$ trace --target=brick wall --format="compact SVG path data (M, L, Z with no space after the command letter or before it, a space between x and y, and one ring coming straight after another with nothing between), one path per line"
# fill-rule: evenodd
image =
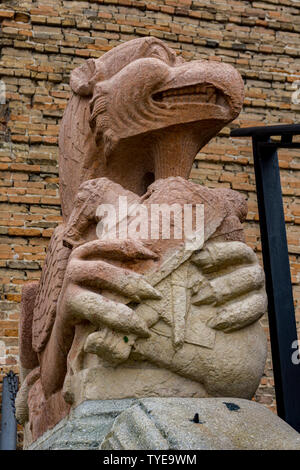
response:
M6 0L0 6L1 35L0 76L6 87L6 103L0 105L0 159L1 181L0 206L0 269L1 273L0 360L1 374L11 369L17 372L19 303L22 284L29 280L38 279L48 243L53 229L60 220L60 208L58 192L57 141L60 120L69 95L69 72L89 57L98 57L121 42L142 36L154 36L164 40L187 60L200 58L231 63L240 71L245 82L246 95L243 113L230 127L288 123L296 123L299 118L300 104L297 104L297 80L300 88L300 0L231 1L227 0L203 1L180 0L150 1L119 0L103 1L28 0ZM244 193L248 198L249 214L245 225L248 243L260 254L261 250L251 149L250 141L246 139L229 139L229 126L197 155L191 175L192 179L210 187L230 187ZM292 275L298 323L300 319L300 261L299 257L300 213L300 152L280 151L280 163ZM261 402L275 409L271 359L269 355L265 373L256 397ZM263 320L267 332L267 320Z

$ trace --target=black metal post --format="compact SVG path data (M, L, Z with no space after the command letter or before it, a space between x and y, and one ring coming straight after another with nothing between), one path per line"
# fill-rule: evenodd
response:
M15 414L15 398L18 388L18 379L16 375L11 371L7 375L3 380L2 397L1 425L0 446L0 450L16 450L17 436L17 424Z
M300 126L274 126L270 127L239 129L232 132L231 136L252 136L255 173L263 258L266 280L266 287L268 298L268 309L275 387L278 415L300 433L300 364L292 362L293 345L297 339L297 334L287 242L277 150L277 147L298 147L298 144L292 144L292 136L300 133ZM270 135L282 135L281 142L270 142Z

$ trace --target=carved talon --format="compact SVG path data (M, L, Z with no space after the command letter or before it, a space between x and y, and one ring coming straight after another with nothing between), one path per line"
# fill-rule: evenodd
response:
M226 333L240 329L256 321L266 312L267 306L267 299L264 288L264 272L258 263L256 255L250 247L243 243L242 242L210 242L205 245L202 251L194 254L191 259L199 268L204 273L208 274L212 278L206 281L206 284L201 286L198 291L192 298L192 303L197 306L213 304L214 305L221 305L214 317L208 320L207 325L212 328L226 332Z
M28 400L28 395L31 388L34 384L40 377L40 367L33 368L23 381L16 397L15 408L16 406L16 417L19 424L24 424L29 419Z
M244 243L237 241L233 241L229 243L219 242L208 242L200 251L195 253L191 258L192 262L199 266L203 272L213 272L229 266L256 263L257 259L255 254L251 248Z
M148 338L150 334L147 324L135 311L125 305L127 299L138 303L146 299L160 299L161 295L159 291L150 285L142 276L133 271L115 266L109 262L97 259L100 256L107 259L112 252L127 260L138 258L147 259L152 259L158 256L146 247L140 240L107 241L95 240L74 249L69 259L62 291L58 306L58 310L64 317L63 323L74 325L83 321L89 321L100 330L88 336L85 346L85 351L90 353L99 355L112 363L117 363L126 360L136 337ZM114 293L124 299L124 303L104 297L101 293L104 289L107 292ZM128 342L124 343L124 335L128 335ZM91 290L98 290L98 293Z
M260 288L264 285L264 272L258 264L253 266L238 268L230 274L222 275L210 281L209 285L194 296L191 302L195 305L211 303L221 304L239 296Z

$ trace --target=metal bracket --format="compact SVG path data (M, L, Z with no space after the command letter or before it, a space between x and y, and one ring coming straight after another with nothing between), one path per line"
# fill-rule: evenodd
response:
M284 125L276 126L256 127L232 130L231 137L252 137L252 141L258 205L263 258L266 280L266 287L268 298L268 312L277 408L278 415L300 433L300 365L292 362L293 346L297 340L297 334L287 242L277 150L279 148L300 148L300 144L293 142L293 135L300 135L300 125ZM271 141L271 136L281 136L281 141Z

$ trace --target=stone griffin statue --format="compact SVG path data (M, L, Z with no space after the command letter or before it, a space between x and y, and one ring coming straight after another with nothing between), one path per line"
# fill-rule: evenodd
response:
M39 283L26 284L23 289L20 328L20 360L22 385L17 398L18 421L24 423L27 443L33 442L83 401L153 397L230 397L252 398L263 372L266 355L266 339L258 320L266 311L264 275L252 250L245 244L242 225L247 212L246 202L240 194L228 189L209 189L187 180L197 152L227 124L238 116L243 102L243 82L238 72L227 64L203 60L185 62L160 40L148 37L130 41L120 45L98 59L90 59L71 73L72 95L65 111L60 130L60 187L63 221L52 236ZM120 196L126 197L130 204L141 204L147 208L154 204L202 205L204 209L204 232L202 245L187 249L184 235L179 239L100 238L96 229L101 219L96 209L102 204L118 205ZM140 224L148 223L147 216L142 216ZM116 224L119 231L121 221L117 219ZM135 220L129 213L128 219Z

